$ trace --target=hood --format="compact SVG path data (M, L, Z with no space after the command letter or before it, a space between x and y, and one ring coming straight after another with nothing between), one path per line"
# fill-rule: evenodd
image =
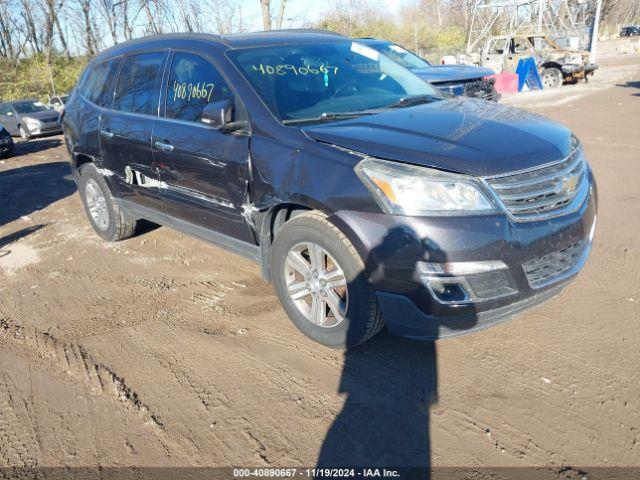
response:
M411 107L391 110L378 114L341 121L304 127L303 131L312 139L356 151L369 156L427 166L449 171L480 176L490 176L530 168L567 157L571 150L571 132L566 128L543 117L515 108L471 98L459 98Z
M495 72L489 68L461 65L442 65L411 70L416 74L428 81L435 84L445 82L451 82L477 79L494 74Z
M26 118L32 118L44 121L50 121L59 120L59 112L52 110L43 111L39 112L31 113L20 114L21 117Z

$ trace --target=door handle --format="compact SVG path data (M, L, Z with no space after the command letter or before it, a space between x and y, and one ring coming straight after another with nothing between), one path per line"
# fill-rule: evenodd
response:
M100 134L106 138L108 138L110 139L114 137L114 133L110 131L106 130L100 130Z
M154 141L154 146L159 150L167 152L173 151L174 147L170 144L161 142L159 141Z

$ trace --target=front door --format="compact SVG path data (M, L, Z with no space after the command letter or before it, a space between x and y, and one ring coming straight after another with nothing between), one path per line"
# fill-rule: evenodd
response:
M482 66L490 68L497 73L502 73L504 66L505 56L509 47L508 43L509 39L503 37L501 38L494 38L489 41L482 55Z
M158 173L153 164L153 157L151 145L154 123L157 117L162 70L167 52L154 52L129 56L125 58L119 74L114 94L113 109L107 110L101 115L99 128L101 149L103 160L103 168L114 173L120 196L148 207L158 207L160 203Z
M210 61L203 57L190 52L174 52L163 93L165 107L164 114L157 120L153 135L154 161L160 172L160 179L165 187L162 193L166 200L164 211L180 219L250 243L253 239L250 229L242 217L242 206L247 189L249 136L248 131L224 132L202 122L202 112L207 104L226 99L235 101L234 122L244 115L244 110L219 72Z
M530 57L535 57L535 53L533 43L532 45L527 37L514 37L510 43L509 52L506 63L507 69L511 72L515 72L517 68L520 59Z

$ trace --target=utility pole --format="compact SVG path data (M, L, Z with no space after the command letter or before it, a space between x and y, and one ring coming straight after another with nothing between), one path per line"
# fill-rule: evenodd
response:
M602 0L597 0L596 6L596 10L593 22L591 35L590 50L590 63L596 63L596 57L598 37L598 33L600 17L601 14Z

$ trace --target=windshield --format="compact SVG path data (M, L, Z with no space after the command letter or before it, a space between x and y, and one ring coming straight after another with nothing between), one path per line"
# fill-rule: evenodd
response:
M262 47L232 51L228 54L274 115L282 121L318 118L324 115L361 112L388 107L403 99L421 95L441 98L438 90L394 61L365 45L349 41L332 43L310 44Z
M49 109L41 102L26 101L22 102L13 103L13 106L17 113L20 114L36 113L39 112L46 111Z
M405 67L412 70L414 69L427 68L433 66L428 62L417 55L395 44L389 43L371 43L367 45L380 52L399 63Z

